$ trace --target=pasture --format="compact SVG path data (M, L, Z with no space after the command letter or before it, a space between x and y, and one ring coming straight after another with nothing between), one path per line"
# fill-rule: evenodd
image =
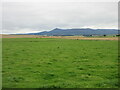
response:
M114 40L83 40L67 39L45 38L3 38L3 46L2 55L3 53L2 61L3 65L2 69L3 88L117 88L118 86L118 41Z

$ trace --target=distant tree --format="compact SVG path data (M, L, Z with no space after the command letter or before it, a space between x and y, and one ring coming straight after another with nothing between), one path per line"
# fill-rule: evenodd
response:
M120 36L120 34L115 35L118 36Z
M102 35L105 37L107 35Z

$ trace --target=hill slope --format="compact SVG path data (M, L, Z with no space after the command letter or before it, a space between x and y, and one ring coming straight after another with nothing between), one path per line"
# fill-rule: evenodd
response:
M69 35L67 36L74 35L107 35L118 34L118 30L114 29L92 29L88 28L78 29L62 29L56 28L50 31L46 31L37 33L29 33L29 35L42 35L55 36L60 36L60 35L64 36Z

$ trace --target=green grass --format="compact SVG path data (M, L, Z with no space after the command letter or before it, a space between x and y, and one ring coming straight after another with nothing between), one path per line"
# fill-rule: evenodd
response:
M35 38L18 38L14 39L6 38L8 39L3 39L3 72L2 70L3 76L3 87L6 88L117 88L118 86L118 41L109 41L87 40L79 40L57 39L50 39L43 38L45 39Z

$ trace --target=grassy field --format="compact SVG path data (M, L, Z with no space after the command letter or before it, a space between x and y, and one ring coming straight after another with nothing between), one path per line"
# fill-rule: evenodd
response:
M3 87L6 88L111 88L117 88L118 86L118 41L86 40L75 40L65 39L35 38L4 38L3 41L3 72L2 70L3 76Z

